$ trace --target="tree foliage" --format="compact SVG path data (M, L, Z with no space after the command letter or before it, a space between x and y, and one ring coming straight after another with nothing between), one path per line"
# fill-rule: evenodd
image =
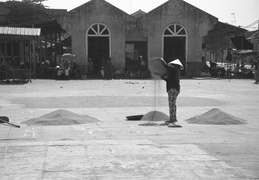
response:
M41 3L47 0L21 0L23 1L11 0L13 1L8 1L6 2L6 6L9 10L9 12L6 16L6 23L10 25L13 24L23 23L28 22L32 22L36 21L47 20L53 18L53 16L49 10Z

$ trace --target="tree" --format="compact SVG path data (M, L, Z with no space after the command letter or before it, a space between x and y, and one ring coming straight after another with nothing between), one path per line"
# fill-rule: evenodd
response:
M38 21L51 19L54 17L52 13L41 3L47 0L24 0L20 1L12 0L13 1L8 1L6 2L6 6L9 10L9 12L6 16L6 24L10 25L13 24L21 23Z
M29 2L35 4L43 4L41 3L47 0L22 0L22 2Z

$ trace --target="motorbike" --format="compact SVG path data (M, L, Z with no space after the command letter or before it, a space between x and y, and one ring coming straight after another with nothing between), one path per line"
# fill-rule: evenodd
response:
M217 63L210 61L210 65L209 72L212 77L221 77L225 76L225 72L226 72L224 67L217 66Z

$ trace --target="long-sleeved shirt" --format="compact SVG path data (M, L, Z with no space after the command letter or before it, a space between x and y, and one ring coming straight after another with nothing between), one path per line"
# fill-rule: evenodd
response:
M171 89L173 88L179 91L180 93L180 68L174 67L175 66L165 65L165 67L166 67L168 71L166 76L162 76L160 77L166 81L166 84L167 92Z

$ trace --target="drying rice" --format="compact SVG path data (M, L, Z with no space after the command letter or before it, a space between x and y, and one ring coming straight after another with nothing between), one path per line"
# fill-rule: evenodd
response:
M246 121L240 118L236 117L233 116L219 109L215 108L201 115L197 116L191 118L186 120L187 123L192 124L204 124L221 125L235 125L246 124Z
M30 119L26 121L22 122L22 124L31 125L45 126L52 125L58 126L59 125L72 125L79 124L94 123L99 121L99 120L90 116L86 115L82 115L71 112L66 110L61 109L44 115L39 117Z
M149 112L143 116L141 120L150 121L165 121L169 120L169 116L163 113L164 112L156 111L151 111Z

